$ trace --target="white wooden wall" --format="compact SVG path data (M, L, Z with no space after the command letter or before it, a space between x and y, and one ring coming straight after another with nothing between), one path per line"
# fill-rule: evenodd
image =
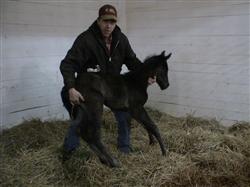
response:
M97 0L93 1L49 0L21 0L17 1L11 0L0 0L1 12L1 61L0 65L1 71L1 76L0 93L1 97L0 104L0 117L1 129L9 127L18 123L25 119L35 118L38 117L42 119L55 118L68 118L66 111L62 106L60 95L60 90L63 85L59 67L60 62L64 57L78 34L87 29L97 17L99 7L106 3L111 3L117 7L120 19L119 23L121 27L125 29L125 7L124 2L116 0L114 1L105 1Z
M48 0L41 1L37 0L0 0L0 31L1 35L0 66L0 117L1 129L9 127L32 117L38 117L43 119L54 118L68 118L60 99L60 90L62 86L62 79L58 66L78 34L89 27L92 22L96 19L98 8L105 3L111 3L117 7L120 19L119 24L128 36L133 47L138 56L142 59L153 53L159 53L163 50L174 53L169 63L170 73L170 88L166 91L160 92L156 86L151 86L149 105L171 114L179 116L195 112L196 116L216 117L226 123L241 120L249 121L249 102L250 98L249 73L249 1L213 0L192 1L194 0L178 1L151 0L147 1L118 0L108 1L95 0L91 1L61 0L52 1Z
M163 50L174 53L169 62L170 74L169 72L170 86L168 90L161 92L156 86L150 87L150 98L149 105L168 113L178 116L182 116L189 113L199 116L216 118L226 124L230 124L238 120L250 121L250 102L250 81L249 68L250 64L249 57L249 1L213 0L207 0L195 1L191 0L179 1L163 1L159 0L143 1L131 1L129 0L127 4L127 30L129 38L136 53L142 59L151 54L159 53Z

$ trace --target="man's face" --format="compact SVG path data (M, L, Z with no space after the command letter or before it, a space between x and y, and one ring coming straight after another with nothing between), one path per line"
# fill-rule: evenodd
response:
M112 20L108 20L98 19L98 24L102 33L103 37L107 38L110 37L110 36L114 29L116 25L116 21Z

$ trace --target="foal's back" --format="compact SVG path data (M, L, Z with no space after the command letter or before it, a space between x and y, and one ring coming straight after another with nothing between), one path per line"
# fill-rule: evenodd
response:
M103 102L106 106L112 109L119 109L123 110L128 108L128 89L125 81L124 80L122 75L116 75L97 73L82 73L77 79L76 86L77 90L81 93L86 101L87 102L90 100L99 100L99 102Z

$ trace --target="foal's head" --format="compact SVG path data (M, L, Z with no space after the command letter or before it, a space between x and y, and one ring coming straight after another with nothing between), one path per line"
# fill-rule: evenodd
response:
M156 81L160 88L163 90L167 88L168 88L169 84L168 75L168 66L167 61L170 57L172 53L169 53L166 57L165 55L165 51L164 51L159 55L157 55L147 58L144 63L145 63L145 67L149 77L153 77L156 76Z

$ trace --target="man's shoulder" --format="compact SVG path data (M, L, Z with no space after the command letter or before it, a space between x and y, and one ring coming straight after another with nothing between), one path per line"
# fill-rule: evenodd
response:
M124 42L128 42L128 38L127 37L122 31L120 35L120 40Z
M91 31L89 29L84 31L78 35L78 38L84 38L82 39L87 38L92 35Z
M85 31L84 31L78 35L76 40L83 42L84 40L84 42L91 41L92 41L92 40L94 37L91 31L89 29Z

